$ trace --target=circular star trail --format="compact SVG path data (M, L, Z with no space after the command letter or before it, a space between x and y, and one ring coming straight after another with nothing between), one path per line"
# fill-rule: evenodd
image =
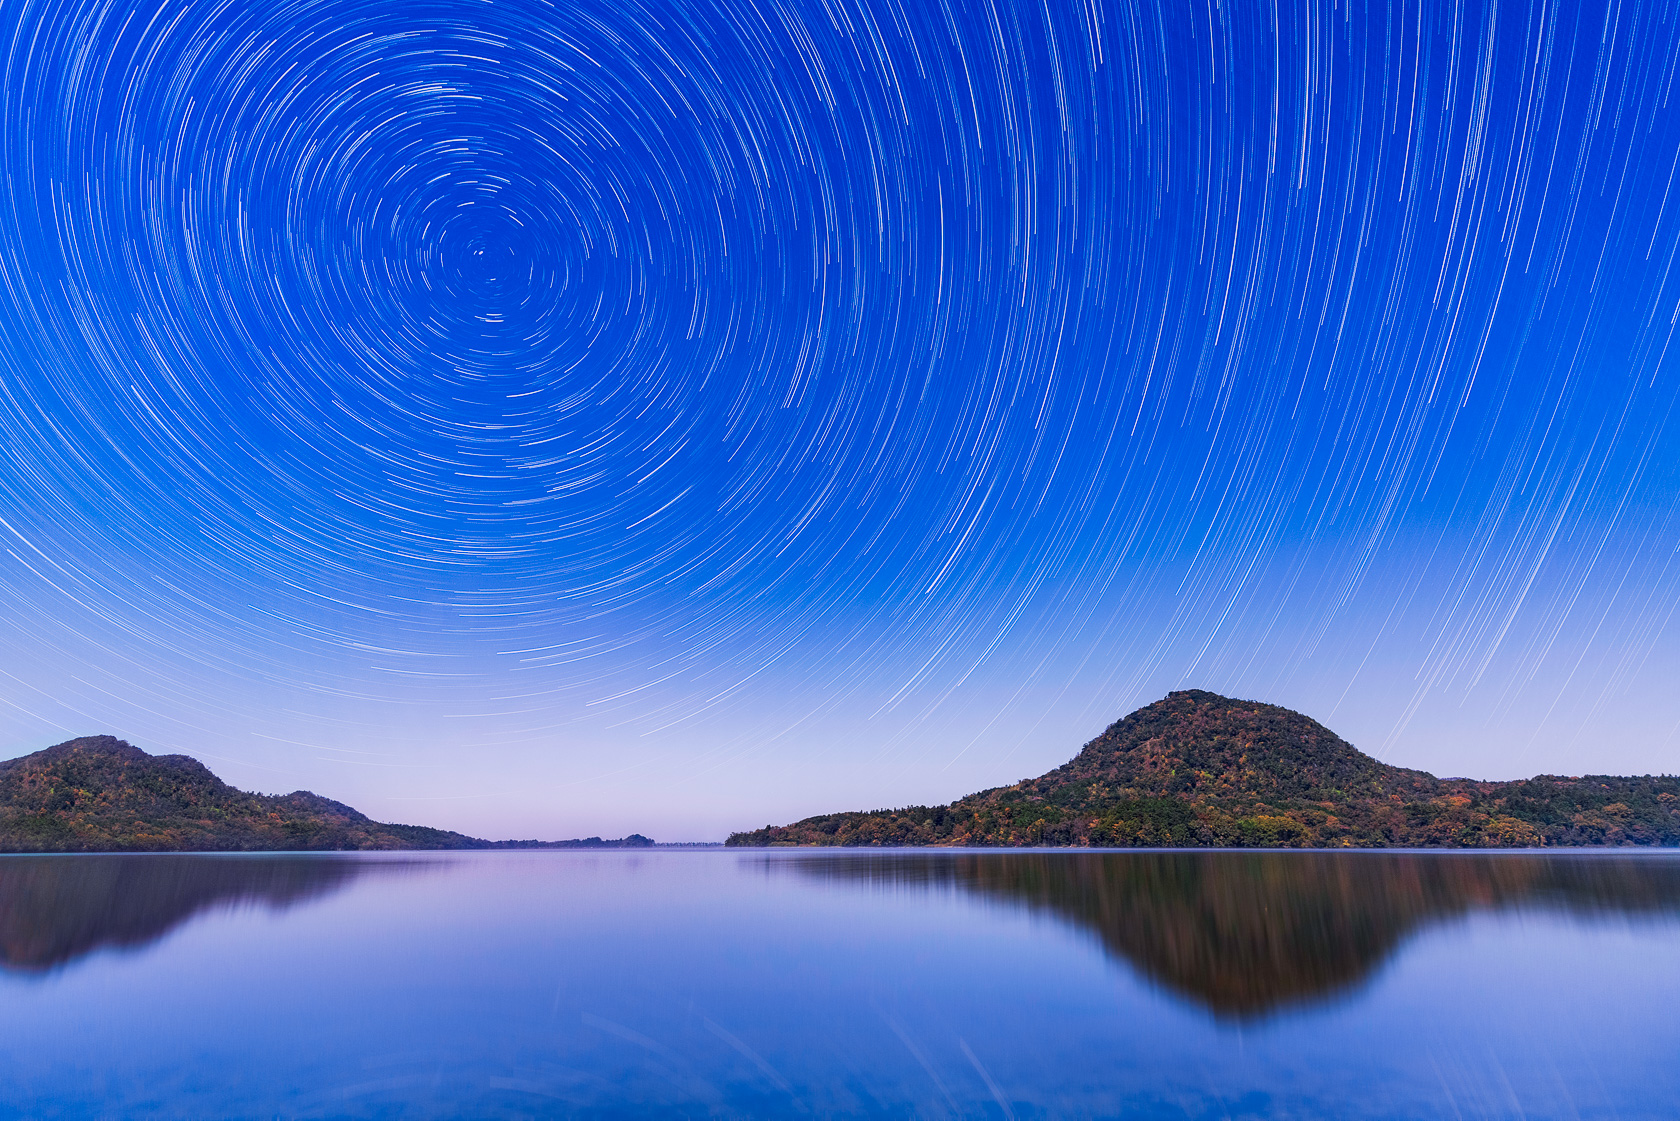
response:
M1369 749L1441 770L1659 769L1680 712L1624 713L1678 653L1674 325L1680 317L1680 110L1671 103L1680 31L1661 11L1620 7L1285 6L828 3L47 3L0 13L0 438L7 735L23 750L89 724L330 786L339 763L378 762L441 798L487 767L486 789L658 769L654 805L710 780L791 805L856 778L858 797L945 796L1062 758L1106 721L1178 684L1202 685L1305 707ZM1583 730L1600 726L1647 745L1619 756Z

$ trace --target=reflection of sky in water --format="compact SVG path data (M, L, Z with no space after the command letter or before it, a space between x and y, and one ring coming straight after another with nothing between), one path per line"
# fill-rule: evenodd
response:
M136 954L89 953L47 976L0 975L0 1116L101 1112L127 1116L588 1115L784 1116L791 1113L1001 1117L1000 1095L1015 1116L1266 1117L1673 1117L1680 1087L1670 1061L1680 1050L1680 942L1664 907L1621 907L1611 895L1562 911L1534 892L1511 909L1449 908L1413 926L1345 997L1248 1020L1213 1015L1192 995L1163 988L1063 900L963 886L954 876L913 881L813 874L790 853L541 854L457 856L430 875L360 875L292 904L202 908ZM1632 892L1674 882L1680 860L1659 854L1636 859Z

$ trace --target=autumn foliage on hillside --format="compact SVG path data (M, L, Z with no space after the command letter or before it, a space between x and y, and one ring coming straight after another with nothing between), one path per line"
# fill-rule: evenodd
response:
M181 755L152 756L112 736L91 736L73 740L0 764L0 852L265 851L477 848L488 843L457 833L424 827L376 823L350 807L306 791L274 796L247 793L228 786L197 760Z
M1504 783L1448 779L1383 763L1359 751L1317 722L1286 708L1191 690L1176 692L1117 721L1066 764L1038 778L973 794L948 805L826 815L730 836L730 845L1199 847L1526 847L1556 845L1680 845L1680 777L1546 776Z

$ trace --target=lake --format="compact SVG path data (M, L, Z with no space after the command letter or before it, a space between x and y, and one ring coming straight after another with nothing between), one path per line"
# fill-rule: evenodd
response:
M0 856L0 1117L637 1117L1618 1118L1680 1117L1680 856L1663 852L1457 853L729 850L408 854Z

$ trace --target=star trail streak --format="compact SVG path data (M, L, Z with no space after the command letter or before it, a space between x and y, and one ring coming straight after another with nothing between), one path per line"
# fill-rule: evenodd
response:
M320 789L383 814L478 832L714 832L837 806L942 799L1058 763L1110 720L1176 686L1205 687L1303 708L1383 758L1454 774L1671 770L1680 746L1679 514L1680 24L1664 5L750 2L28 2L0 6L0 731L13 753L93 730L200 755L246 786Z

